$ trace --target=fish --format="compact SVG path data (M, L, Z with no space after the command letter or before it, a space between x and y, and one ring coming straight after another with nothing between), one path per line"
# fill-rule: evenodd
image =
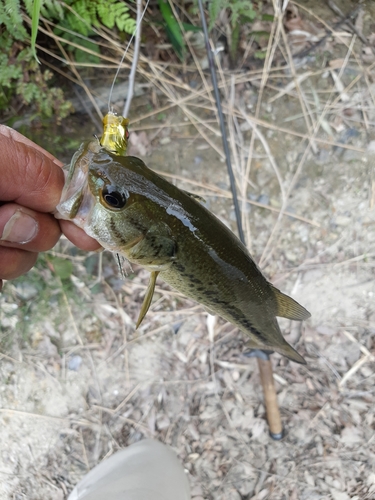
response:
M84 142L73 156L55 217L72 221L100 243L105 249L123 256L131 263L138 264L151 273L150 280L139 315L136 328L140 325L150 306L158 277L186 296L202 305L212 314L218 315L239 328L248 338L247 348L275 351L298 363L305 363L304 359L283 337L276 317L302 321L310 317L310 313L296 301L276 288L266 279L243 243L235 236L233 232L202 204L194 195L180 189L147 167L140 158L125 155L128 136L127 123L123 117L115 116L106 122L102 138Z

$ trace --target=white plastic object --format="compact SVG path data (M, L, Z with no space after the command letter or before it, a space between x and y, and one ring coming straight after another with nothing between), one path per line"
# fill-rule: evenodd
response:
M189 483L183 468L174 452L167 446L155 440L147 439L136 443L116 453L96 466L78 483L69 496L67 500L191 500Z

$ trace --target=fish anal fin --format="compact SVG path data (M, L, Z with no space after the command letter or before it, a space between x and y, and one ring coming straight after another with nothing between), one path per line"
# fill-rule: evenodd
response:
M151 304L154 292L157 277L159 273L159 271L153 271L152 273L151 271L150 281L148 285L138 318L136 325L136 329L139 327L147 313Z
M295 300L279 291L278 289L272 286L273 291L276 299L277 309L275 313L276 316L282 317L293 320L298 320L300 321L308 319L311 315L308 311Z

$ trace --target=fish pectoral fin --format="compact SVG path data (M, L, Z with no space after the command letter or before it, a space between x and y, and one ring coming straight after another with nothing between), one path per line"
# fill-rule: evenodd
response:
M136 325L137 330L147 313L151 304L153 296L156 283L156 280L159 273L159 271L153 271L155 272L151 272L150 281L148 285L138 318Z
M279 291L278 289L272 286L273 290L276 300L277 305L277 309L275 313L276 316L282 317L293 320L297 320L301 321L309 318L311 315L306 309L293 299Z
M131 261L139 264L145 267L152 266L158 266L162 267L172 263L175 257L176 251L176 244L170 233L169 227L162 223L151 226L150 228L143 236L127 253L127 258Z
M206 200L202 197L198 195L185 190L183 190L183 192L192 198L200 202L201 203L206 203Z

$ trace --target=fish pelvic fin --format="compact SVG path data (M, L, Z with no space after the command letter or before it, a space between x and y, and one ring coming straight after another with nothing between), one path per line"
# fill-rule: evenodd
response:
M143 302L139 315L136 325L136 330L139 327L148 311L151 304L152 299L154 292L157 277L159 273L159 271L154 271L152 272L151 273L150 280Z
M282 317L293 320L298 320L300 321L308 319L311 315L307 310L296 301L287 295L286 295L281 292L276 288L271 285L276 299L277 308L275 312L276 316Z

